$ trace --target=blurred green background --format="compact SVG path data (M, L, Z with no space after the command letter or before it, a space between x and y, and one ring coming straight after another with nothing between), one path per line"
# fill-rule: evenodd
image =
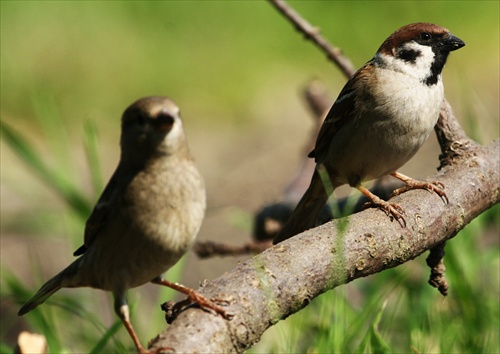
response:
M209 209L199 238L237 244L249 240L251 213L264 204L279 199L283 189L295 171L312 123L300 92L311 79L320 79L326 86L333 100L346 81L336 68L265 1L147 1L141 2L1 1L1 120L27 141L48 170L55 171L44 180L18 157L20 151L8 145L2 134L1 151L1 352L10 351L21 328L45 333L53 351L121 351L132 346L126 332L116 324L109 295L90 289L62 290L51 303L19 320L15 315L19 305L47 279L71 261L71 252L81 244L85 210L93 204L118 161L119 118L125 107L138 98L150 95L168 95L180 105L192 151L207 182ZM272 329L255 348L256 352L280 351L339 352L351 351L450 352L499 352L499 212L497 206L448 244L448 267L451 295L444 300L426 284L427 274L423 259L325 294L307 309ZM345 52L357 68L370 59L384 39L400 26L417 21L433 22L446 27L466 42L467 46L451 55L444 73L446 95L468 134L483 144L499 137L499 1L303 1L290 3L334 44ZM144 343L164 327L158 304L177 295L148 285L128 296L135 309L133 320ZM199 260L191 254L169 276L195 288L203 278L214 278L246 258ZM439 152L434 136L403 170L418 178L434 173ZM82 198L82 208L71 207L55 190L76 190ZM98 345L104 334L109 335L119 333Z

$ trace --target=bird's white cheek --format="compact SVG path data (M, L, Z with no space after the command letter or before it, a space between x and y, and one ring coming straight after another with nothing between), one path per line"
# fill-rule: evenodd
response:
M414 78L422 82L426 80L431 74L431 66L435 59L435 55L431 47L420 45L415 42L410 42L405 44L405 49L412 50L419 52L419 57L413 62L403 60L394 56L381 53L377 53L375 59L386 69L400 73L402 73Z

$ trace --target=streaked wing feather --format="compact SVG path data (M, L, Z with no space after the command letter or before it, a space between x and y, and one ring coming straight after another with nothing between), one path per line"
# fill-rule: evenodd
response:
M362 70L371 65L373 65L369 62L354 74L348 81L340 93L337 99L328 113L318 135L315 148L309 155L309 157L314 157L317 163L322 163L328 154L329 147L336 134L345 122L352 117L356 102L353 97L360 85L360 81L363 81L363 77Z
M88 219L86 222L84 234L84 244L73 253L74 256L78 256L84 253L88 249L107 222L113 203L117 196L124 182L123 180L126 176L121 169L120 164L112 176L99 199Z

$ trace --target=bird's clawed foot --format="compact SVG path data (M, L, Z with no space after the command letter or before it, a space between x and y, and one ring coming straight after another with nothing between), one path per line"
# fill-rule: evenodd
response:
M360 185L355 186L358 190L366 196L370 201L364 204L363 209L374 207L376 207L380 209L393 219L397 220L401 227L406 227L406 221L404 217L405 213L403 208L397 204L388 202L380 198L371 192L366 188L359 184Z
M228 302L220 299L210 300L198 292L181 284L169 282L169 281L161 278L160 276L152 280L153 283L166 286L178 291L188 296L188 298L175 304L171 302L167 302L161 305L162 310L166 311L166 317L167 323L171 323L183 309L193 303L197 303L201 308L211 310L220 315L226 319L231 319L232 315L228 314L225 309L224 309L215 302L228 305Z
M375 207L379 208L383 211L389 216L397 221L403 228L406 227L406 221L404 217L405 213L403 208L397 204L388 202L378 198L376 199L372 199L372 201L368 202L363 205L363 209Z
M450 203L446 194L443 190L445 186L441 183L436 181L430 182L423 182L414 180L410 183L408 183L404 186L393 191L392 196L396 196L413 189L424 189L435 193L442 199L443 199L446 204Z
M201 307L205 309L209 309L219 314L226 319L231 319L232 315L229 314L220 306L217 303L228 305L228 302L220 299L214 299L212 300L207 298L201 294L194 290L191 290L190 294L188 294L188 299L192 303L197 303Z
M404 182L406 185L393 191L392 196L396 196L413 189L424 189L436 193L446 204L450 204L447 196L443 189L444 189L444 185L440 182L435 181L429 182L419 181L406 176L396 172L391 175L397 178Z
M227 301L222 300L218 299L212 300L205 298L204 296L193 290L194 294L188 295L188 298L184 300L178 302L168 301L162 304L161 308L165 313L165 318L167 323L171 324L179 314L183 310L194 303L196 303L201 307L215 312L221 315L226 319L231 319L232 315L228 314L223 308L216 304L216 302L221 303L228 304Z

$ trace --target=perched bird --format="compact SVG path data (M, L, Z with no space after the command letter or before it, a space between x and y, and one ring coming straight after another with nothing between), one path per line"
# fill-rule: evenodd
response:
M291 216L273 242L277 243L315 226L321 209L334 189L346 183L360 191L371 200L371 205L379 207L405 226L404 211L400 206L384 201L362 186L361 182L381 177L389 174L403 181L407 185L395 193L417 188L433 191L447 201L442 184L418 181L397 172L420 148L436 124L444 97L444 91L441 73L450 52L463 47L465 43L453 35L445 28L429 23L414 23L402 27L389 36L380 47L374 57L353 75L345 85L326 117L318 135L315 148L308 156L315 158L316 166L310 185Z
M34 309L60 288L90 287L111 291L114 295L114 310L123 322L139 353L148 352L141 344L131 324L125 294L126 290L150 282L168 286L186 294L190 300L226 316L224 309L193 290L161 278L161 274L168 270L183 256L193 243L202 223L206 205L206 198L203 178L196 168L189 151L178 107L167 97L154 96L141 99L129 106L122 115L121 154L118 166L87 221L84 234L84 244L73 254L79 257L65 269L44 284L38 292L19 309L18 315L22 315Z

